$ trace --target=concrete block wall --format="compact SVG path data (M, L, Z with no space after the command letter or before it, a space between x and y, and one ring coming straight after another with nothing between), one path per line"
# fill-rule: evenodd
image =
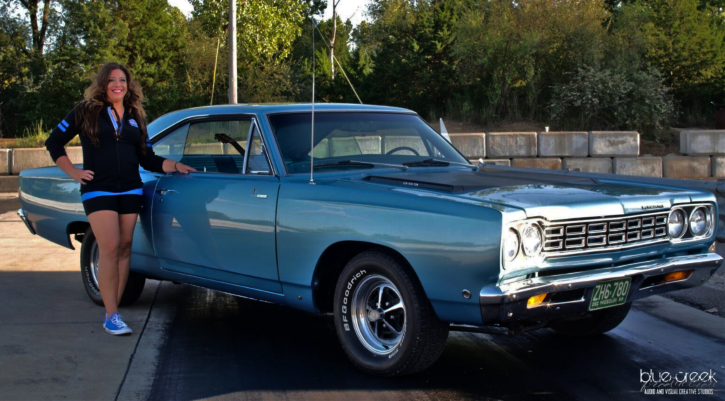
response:
M612 174L612 158L597 158L577 157L563 158L562 168L574 171L598 173L605 173Z
M680 132L680 151L683 155L700 156L725 155L725 130L685 130Z
M16 149L0 149L0 175L17 175L22 171L28 169L50 166L55 165L46 149L42 148L18 148ZM81 147L67 147L66 152L72 163L76 164L83 162L82 150Z
M8 149L0 149L0 175L8 175L10 171L10 167L12 152Z
M606 157L631 156L639 156L640 138L639 133L631 131L593 131L589 133L589 156Z
M681 156L669 155L663 158L663 176L667 178L699 179L708 178L710 177L712 172L710 156Z
M487 157L494 158L533 157L537 156L537 132L491 132L486 135L486 143Z
M656 177L662 177L662 157L657 157L646 156L642 157L617 157L613 158L613 173L621 175L643 176Z
M482 158L485 164L490 164L548 169L566 169L575 171L673 178L702 179L725 178L725 130L688 130L680 132L681 153L689 156L668 156L664 157L639 156L640 135L636 132L597 131L589 132L499 132L450 134L451 142L475 164ZM17 175L21 170L54 165L46 150L42 149L0 149L0 175ZM70 147L65 150L73 163L82 163L82 152L80 147Z
M537 132L538 146L538 157L584 157L588 156L589 150L589 134L586 132Z
M465 134L449 134L452 144L465 155L471 158L486 158L486 133L467 133Z

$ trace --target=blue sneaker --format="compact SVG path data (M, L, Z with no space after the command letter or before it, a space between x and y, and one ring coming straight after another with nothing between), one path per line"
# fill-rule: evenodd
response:
M131 328L126 325L123 321L119 313L114 313L108 318L104 322L103 326L105 331L109 333L114 335L118 335L131 334L132 332Z

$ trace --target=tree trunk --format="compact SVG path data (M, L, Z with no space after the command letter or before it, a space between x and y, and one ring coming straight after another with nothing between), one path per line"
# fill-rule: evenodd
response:
M19 0L22 7L26 9L29 15L31 25L32 43L32 50L39 54L42 54L47 32L51 0L43 0L43 11L39 27L38 14L38 7L41 0Z
M341 0L336 0L338 1L332 0L332 6L333 14L332 12L333 28L332 35L330 41L330 54L331 74L331 78L334 82L335 76L335 66L334 53L336 37L336 26L337 19L336 8Z

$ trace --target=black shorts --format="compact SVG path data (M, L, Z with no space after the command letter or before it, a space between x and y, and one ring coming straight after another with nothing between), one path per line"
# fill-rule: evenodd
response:
M124 214L139 214L142 209L142 195L132 194L134 195L111 195L99 196L83 201L82 202L85 212L87 216L96 211L108 210L117 212L119 215Z

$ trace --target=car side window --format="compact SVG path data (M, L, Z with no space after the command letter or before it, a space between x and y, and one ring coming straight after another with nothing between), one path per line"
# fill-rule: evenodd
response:
M255 174L266 175L271 174L271 169L268 161L266 148L260 136L256 123L252 129L252 135L250 143L250 149L248 157L246 172L248 174Z
M178 128L154 144L153 147L154 153L159 156L179 162L182 159L184 151L184 147L189 129L189 124L187 124L179 128Z
M208 121L190 124L183 152L182 162L194 168L199 172L212 172L238 174L242 172L248 137L252 124L251 120L230 120L228 121Z

